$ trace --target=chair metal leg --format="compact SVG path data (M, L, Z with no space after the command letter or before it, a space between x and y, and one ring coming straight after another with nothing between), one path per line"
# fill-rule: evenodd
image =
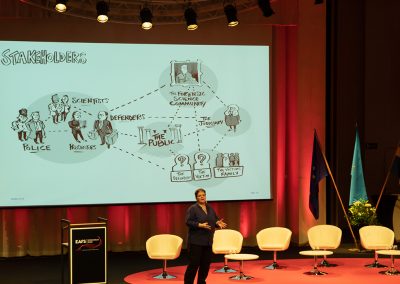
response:
M374 262L371 264L365 265L365 267L370 268L384 268L388 266L384 265L383 265L378 262L378 255L375 250L374 257Z
M153 277L153 278L158 279L173 279L177 277L172 275L171 275L167 273L167 260L163 260L163 270L161 274L154 276Z
M225 258L224 261L224 266L221 268L214 271L214 272L221 273L232 273L237 272L237 271L233 269L228 266L228 259Z
M249 280L253 278L252 276L245 275L243 272L243 260L240 260L240 264L239 275L234 276L230 277L230 279L235 280Z
M336 267L337 265L338 264L333 264L329 262L328 263L327 256L324 256L322 261L320 262L319 266L328 267Z
M273 263L264 267L264 269L273 270L277 269L281 269L281 267L275 262L273 262Z
M381 271L379 272L380 274L391 275L389 276L395 275L399 275L400 273L395 267L394 264L394 255L391 255L391 265L389 269L385 271Z
M317 261L317 257L315 254L314 259L314 266L312 270L308 272L303 273L305 274L310 275L324 275L328 273L321 271L318 269Z
M269 265L264 267L264 269L272 270L276 269L280 269L284 267L279 266L277 262L277 251L274 251L273 254L273 263Z

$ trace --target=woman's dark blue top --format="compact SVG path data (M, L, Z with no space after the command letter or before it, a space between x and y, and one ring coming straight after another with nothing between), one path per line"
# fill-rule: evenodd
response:
M214 231L215 231L216 223L219 219L212 207L206 203L207 214L203 211L199 204L195 203L188 208L186 215L185 222L189 229L188 236L188 244L192 244L204 246L212 246ZM198 227L198 223L203 223L208 221L208 225L212 228L211 230L203 228Z

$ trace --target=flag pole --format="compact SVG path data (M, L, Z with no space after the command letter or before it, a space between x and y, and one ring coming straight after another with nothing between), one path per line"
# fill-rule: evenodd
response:
M380 203L381 198L383 194L384 190L385 189L390 176L391 171L393 166L394 160L395 160L398 149L400 147L400 143L398 143L398 146L397 146L391 161L390 166L388 171L383 185L381 189L380 194L376 205L375 207L377 211L378 207L378 206Z
M339 192L335 181L326 158L325 154L321 151L322 153L323 158L329 174L333 183L336 193L340 203L346 220L352 236L357 250L359 250L359 246L357 240L355 236L351 225L346 211L344 206ZM319 139L317 139L320 149L322 149L320 144Z

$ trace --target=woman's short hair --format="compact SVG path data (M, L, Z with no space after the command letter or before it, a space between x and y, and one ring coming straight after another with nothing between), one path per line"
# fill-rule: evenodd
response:
M198 188L195 192L195 195L196 199L199 192L203 192L206 193L206 190L202 188Z

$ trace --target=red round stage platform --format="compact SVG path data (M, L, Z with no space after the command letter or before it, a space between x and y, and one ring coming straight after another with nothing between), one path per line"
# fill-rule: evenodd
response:
M278 260L278 264L285 268L274 270L269 270L262 268L272 263L269 260L245 261L243 267L243 271L245 275L251 276L255 278L243 282L250 283L305 284L316 283L320 284L324 283L329 284L363 283L367 284L380 283L390 284L394 283L398 284L400 280L400 276L392 276L381 274L378 272L387 270L387 268L367 268L363 265L372 263L373 258L329 258L330 263L339 265L335 267L319 267L320 270L329 273L325 275L309 275L303 274L313 269L313 257L301 259L286 259ZM164 280L153 279L152 277L161 273L161 267L162 263L160 260L160 269L149 270L129 275L124 278L125 283L138 284L159 284L164 281L171 283L183 283L183 278L186 266L168 267L168 273L178 277L174 279ZM214 270L222 267L224 263L212 263L209 275L207 279L207 283L215 284L234 283L239 280L231 280L229 277L237 274L234 273L215 273ZM239 270L239 262L230 261L228 265L232 268ZM390 266L390 258L380 258L380 263ZM394 265L400 270L400 259L399 263Z

